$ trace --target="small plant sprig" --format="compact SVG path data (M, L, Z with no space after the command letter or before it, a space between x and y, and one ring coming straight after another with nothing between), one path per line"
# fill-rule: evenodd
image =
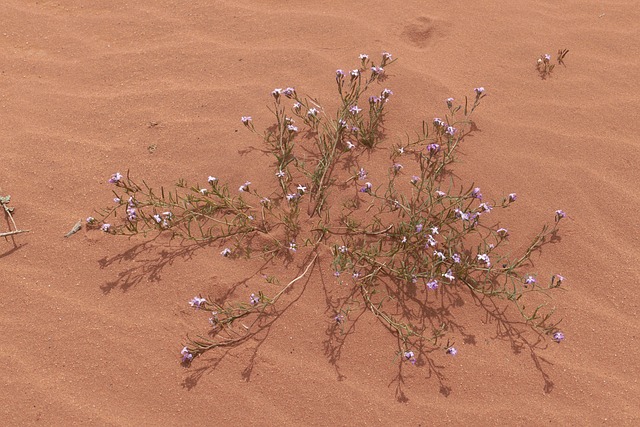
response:
M551 63L551 54L542 54L538 59L536 63L536 68L540 76L543 80L551 76L551 74L554 69L556 64ZM565 66L564 61L565 56L568 54L569 50L567 49L559 49L557 53L556 60L557 64Z
M29 232L31 230L23 230L18 228L13 217L14 208L9 206L11 198L10 194L5 196L0 196L0 204L2 206L5 216L9 221L9 230L4 232L0 232L0 237L7 237L18 234Z
M385 81L386 68L394 62L390 53L383 53L378 64L363 53L358 67L348 72L336 70L335 80L339 97L335 113L329 113L317 99L299 95L293 87L272 90L274 124L260 133L249 115L240 119L248 130L261 137L273 157L272 182L265 179L257 186L246 180L236 191L209 175L206 185L189 185L181 179L171 191L154 190L143 181L140 185L129 176L115 173L108 182L115 184L114 205L99 212L99 218L86 218L89 225L111 235L166 233L185 239L220 243L222 257L303 257L300 273L271 297L259 289L240 302L218 301L198 296L189 301L192 308L209 313L210 334L188 340L181 353L183 363L188 364L207 351L220 347L237 345L256 334L276 312L276 303L296 282L311 275L312 267L319 262L330 264L337 283L329 323L343 334L351 312L358 309L372 313L397 339L399 360L415 363L427 349L438 348L453 356L459 352L450 339L443 343L451 321L442 305L467 291L477 299L505 300L535 332L548 335L558 342L564 339L546 299L566 281L561 275L553 275L547 285L529 270L531 256L555 236L565 213L557 209L553 224L543 226L527 247L513 255L505 251L510 232L490 219L492 210L509 208L518 198L514 192L497 201L486 199L476 185L459 186L446 167L455 161L458 148L472 129L472 115L486 95L484 87L475 87L473 97L458 103L452 98L446 99L444 116L423 122L420 132L391 148L385 177L367 171L361 155L376 156L384 140L383 127L385 108L394 92L379 85ZM276 285L280 282L273 276L264 276L269 284Z

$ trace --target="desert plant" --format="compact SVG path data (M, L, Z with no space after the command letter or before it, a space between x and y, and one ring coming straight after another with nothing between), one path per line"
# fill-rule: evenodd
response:
M115 204L86 219L89 226L113 235L167 233L184 239L218 243L223 257L299 258L300 272L272 296L258 289L243 301L215 301L208 296L196 295L189 303L194 308L209 315L210 333L188 340L181 353L185 364L212 348L235 345L251 337L276 310L276 304L295 283L309 275L317 261L330 265L341 293L334 306L330 321L342 332L351 312L359 307L374 315L398 340L398 359L415 363L424 347L440 348L452 356L458 352L452 341L444 339L449 319L431 308L437 304L436 298L468 292L478 297L511 303L530 327L558 342L564 338L545 300L565 279L556 274L545 284L529 271L531 255L555 234L566 213L557 209L553 223L542 227L523 251L511 257L502 250L509 238L509 231L488 219L492 210L509 208L517 199L515 192L498 201L486 200L476 185L460 186L448 171L462 142L472 129L472 115L486 95L484 87L475 88L473 96L459 103L447 98L445 117L424 121L415 136L391 147L384 148L383 117L393 91L380 85L386 80L386 68L395 61L385 52L378 63L361 54L359 66L348 72L337 70L335 76L338 95L335 111L329 112L318 100L300 95L293 87L273 90L273 125L260 132L249 115L240 118L245 127L263 140L267 150L273 157L272 182L242 183L237 190L209 175L206 185L190 185L180 179L174 188L157 190L117 172L109 180L114 186ZM373 154L390 149L386 177L370 178L361 153ZM264 276L271 285L281 283L275 276ZM534 307L528 308L531 295Z

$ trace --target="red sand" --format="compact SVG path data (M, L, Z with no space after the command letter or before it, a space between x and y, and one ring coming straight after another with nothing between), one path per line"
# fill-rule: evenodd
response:
M62 1L5 0L0 11L0 147L0 194L11 194L17 224L32 231L0 243L0 365L2 369L0 420L3 425L175 425L223 423L237 425L428 425L452 422L458 425L637 425L640 421L638 286L639 274L640 149L637 139L640 11L635 0L593 1L452 2L427 4L421 1L304 3L285 1ZM250 114L261 127L268 124L269 91L289 85L323 100L333 99L333 70L355 65L358 53L378 54L386 49L397 57L389 84L395 94L387 120L390 142L442 111L444 98L470 94L474 86L484 86L489 94L475 117L480 131L465 142L464 157L454 170L465 180L477 182L493 198L515 191L520 197L508 217L510 229L524 241L559 208L568 212L560 244L548 245L533 261L540 274L562 273L568 288L556 300L566 341L516 346L470 301L454 315L468 335L455 334L459 356L433 355L434 369L393 364L394 339L370 316L362 316L334 364L326 351L327 316L319 274L295 287L287 302L295 301L262 339L231 350L207 353L186 370L180 366L178 353L185 333L202 333L206 319L186 305L193 294L221 294L252 272L237 291L240 296L264 283L256 272L260 264L238 264L220 257L216 248L176 251L180 245L115 238L83 230L68 240L62 237L77 221L109 203L111 188L105 181L113 172L127 170L155 185L170 184L180 177L201 182L211 173L231 182L259 181L266 158L257 152L243 153L261 142L240 127L239 116ZM567 66L543 82L533 68L537 56L568 47ZM281 278L296 274L281 268Z

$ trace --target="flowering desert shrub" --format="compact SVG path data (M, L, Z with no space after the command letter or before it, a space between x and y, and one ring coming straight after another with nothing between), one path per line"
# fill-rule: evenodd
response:
M557 209L552 225L544 225L519 255L507 255L503 249L510 236L507 228L497 226L491 219L492 210L507 209L518 199L514 192L497 201L487 200L476 185L465 186L453 179L448 168L471 129L472 115L487 94L482 87L475 88L472 96L457 103L452 97L444 101L442 118L425 121L414 137L401 144L384 148L383 118L393 92L384 86L387 68L395 62L387 52L377 62L362 54L359 65L350 71L336 70L335 79L338 94L336 111L329 111L313 98L302 96L292 87L273 89L273 125L260 131L250 116L240 118L245 128L262 140L273 161L266 180L257 184L248 181L233 185L209 175L205 185L190 185L181 179L173 189L156 189L116 172L109 181L115 187L114 205L87 219L90 226L112 235L163 233L189 240L218 243L221 257L264 257L268 259L290 259L301 269L272 295L262 291L247 295L243 301L216 301L198 294L189 303L195 310L208 313L210 333L188 339L180 355L186 365L205 352L220 347L236 345L252 337L275 311L285 292L305 276L311 275L315 264L321 262L331 267L339 293L329 320L342 332L356 306L376 317L398 340L397 354L401 361L415 363L426 348L440 349L453 356L459 352L446 334L450 318L435 309L439 298L465 293L511 305L530 328L558 342L564 339L546 299L565 281L559 274L545 280L528 271L530 256L554 235L566 213ZM389 149L386 177L371 178L364 154L378 153ZM273 276L264 276L271 285L280 285L280 280Z

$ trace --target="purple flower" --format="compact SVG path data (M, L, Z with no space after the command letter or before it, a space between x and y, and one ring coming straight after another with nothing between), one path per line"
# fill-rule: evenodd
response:
M415 185L416 184L420 181L420 177L415 175L413 176L412 177L410 182Z
M280 97L282 93L282 89L281 88L277 88L272 91L272 96L277 100L275 101L279 100Z
M192 361L194 356L190 352L186 346L181 350L182 359L182 363L188 363Z
M433 255L438 257L442 261L444 261L446 258L444 254L440 251L434 251Z
M474 90L477 96L479 96L485 92L485 88L483 87L476 87L478 88L474 88Z
M296 93L295 88L291 87L287 87L287 88L283 90L283 94L287 97L290 98L294 97Z
M353 80L354 79L358 77L359 77L360 73L361 72L357 69L355 69L351 71L350 74Z
M252 117L250 116L242 116L241 118L241 122L246 126L248 126L252 120Z
M118 184L121 180L123 177L120 172L116 172L116 173L112 175L108 182L114 184Z
M432 235L428 235L427 245L430 247L434 247L437 246L437 242Z
M544 58L546 62L550 61L551 59L551 55L549 54L544 54Z
M366 182L364 186L360 188L360 190L358 191L365 193L370 193L371 191L372 185L370 182Z
M338 251L341 253L347 253L348 251L348 250L347 246L343 245L338 247Z
M457 129L451 126L448 126L445 132L447 134L451 136L453 136L457 131Z
M553 334L553 340L558 343L559 343L565 339L565 335L560 331L558 331Z
M291 124L290 123L287 127L288 130L292 132L298 132L298 128L295 126Z
M459 254L456 253L452 255L452 259L454 262L455 263L459 263L461 262L461 258Z
M516 193L510 193L508 196L508 201L509 203L514 202L516 201L517 197Z
M435 192L438 197L442 197L446 196L446 193L442 191L438 190Z
M381 99L386 100L392 95L393 95L393 92L389 89L385 88L381 93Z
M343 323L344 319L344 315L340 313L339 313L333 317L336 323Z
M504 228L501 228L496 231L499 236L503 238L508 236L508 230Z
M344 71L340 69L336 70L336 82L339 84L341 84L344 78Z
M316 108L312 108L308 110L307 115L310 117L316 117L318 113L318 110Z
M454 356L458 353L457 352L456 348L455 348L451 346L451 347L446 348L445 351L448 354Z
M250 296L250 303L251 305L255 305L259 303L260 301L260 297L255 295L253 292Z
M475 187L471 193L471 196L474 198L480 199L480 200L482 199L482 195L479 187Z
M556 280L558 285L560 285L565 280L564 276L557 274L556 273L555 278Z
M537 282L535 278L532 276L530 275L526 277L524 283L528 285L531 284L533 284Z
M362 111L363 110L356 105L353 106L352 105L349 109L350 112L355 115Z
M481 208L483 212L490 212L493 208L489 205L485 203L481 203L479 206L480 210ZM480 196L482 196L481 193Z
M307 190L307 187L300 184L297 187L297 189L300 195L304 194Z
M415 232L418 233L420 233L423 229L423 224L417 224L415 228Z
M212 185L216 182L217 182L218 179L217 178L213 176L209 176L208 179L208 183L212 184Z
M334 277L339 277L341 273L339 272L341 271L336 271L338 270L334 271Z
M426 149L430 154L434 154L438 152L440 148L440 145L435 143L430 143L432 144L427 145Z
M399 172L403 167L404 166L398 163L394 163L392 167L395 172Z
M114 203L119 204L121 202L121 198L117 197L116 196L113 200Z
M360 273L359 272L355 272L352 274L352 278L355 280L356 280L360 277Z
M346 141L347 149L350 150L351 150L356 147L356 145L350 141Z
M370 96L369 101L370 104L376 104L381 102L381 98L380 98L376 96Z
M224 257L228 257L231 253L231 249L229 248L225 248L219 253Z
M360 54L359 57L363 62L369 58L370 57L366 54Z
M295 112L298 113L300 110L302 106L299 102L295 102L297 103L294 103L292 107Z
M358 173L358 179L362 180L366 178L367 177L367 173L365 169L361 167Z
M434 118L433 121L434 126L438 127L442 127L446 125L445 124L440 118Z
M209 319L209 323L214 327L216 327L219 321L218 317L218 313L216 311L212 311L211 313L211 317Z
M347 122L342 119L341 119L339 120L338 121L338 130L345 129L348 127Z
M384 73L384 68L380 67L373 66L371 69L372 75L372 76L381 75Z
M446 102L447 105L450 109L452 106L452 104L454 100L454 98L450 98L452 97L448 98L447 97Z
M485 254L478 254L477 257L478 261L480 261L484 263L488 267L492 266L491 265L490 259L488 254L484 253Z
M291 202L295 200L300 197L300 194L298 193L290 193L286 195L287 201Z
M92 224L96 221L94 217L89 216L89 217L86 218L86 223L88 224Z
M128 207L126 211L128 216L128 220L130 221L134 221L137 220L137 212L135 208Z
M204 188L200 189L199 191L203 196L207 194L208 192L208 190Z
M250 181L246 181L243 185L240 186L238 191L241 192L245 192L249 191L249 187L251 184L251 182Z
M293 252L296 252L297 250L297 245L294 241L290 242L289 246L289 250Z
M429 289L434 290L436 290L437 289L439 285L437 280L433 279L429 281L428 281L426 285Z
M556 210L555 212L556 216L556 221L560 221L561 219L566 217L566 213L564 211L560 210Z
M450 281L453 282L455 279L455 277L452 272L450 268L446 273L445 273L441 275Z
M415 365L416 361L415 357L414 356L414 352L412 351L405 351L404 354L404 359L408 361Z
M439 234L439 230L437 226L435 226L431 228L431 232L433 235L437 235Z
M189 305L195 308L195 309L199 309L207 302L205 298L201 298L196 296L191 300L189 301Z
M382 62L383 66L385 64L392 59L392 54L386 51L382 53Z
M107 233L110 232L111 228L111 224L106 223L102 225L101 228L102 231Z
M280 170L275 174L277 176L275 177L282 178L286 176L284 175L286 175L284 171Z

